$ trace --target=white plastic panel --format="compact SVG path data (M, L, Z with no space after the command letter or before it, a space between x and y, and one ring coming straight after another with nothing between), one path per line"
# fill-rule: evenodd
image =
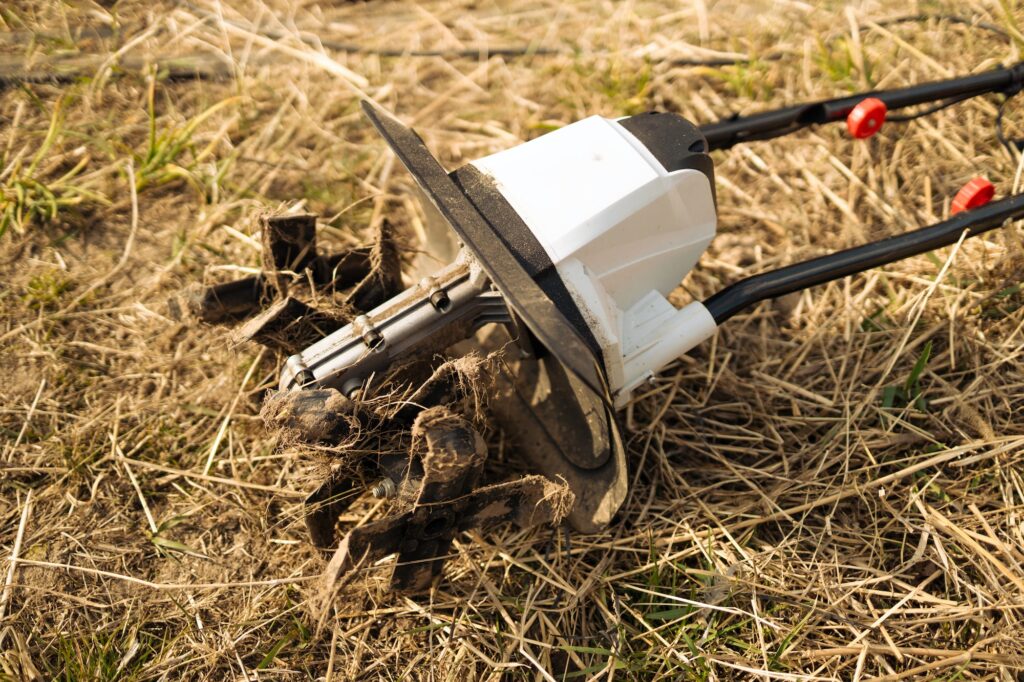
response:
M622 213L603 211L594 221L605 226L603 230L593 230L592 238L575 253L603 283L608 292L624 310L653 288L668 296L694 266L714 235L716 218L708 180L704 174L695 170L681 170L658 178L618 203L633 209Z
M616 122L594 116L505 151L473 162L475 166L494 181L496 187L533 232L555 266L602 349L610 385L620 405L640 381L709 336L715 329L713 318L699 302L677 311L665 298L695 265L715 233L716 217L711 185L704 173L690 168L668 173L646 147Z
M624 357L623 372L626 381L615 396L619 406L625 403L633 389L663 367L713 335L717 329L714 319L702 302L695 301L677 310L668 305L671 312L662 310L655 319L657 333L644 335L629 344L633 350ZM652 293L660 299L660 294ZM642 315L646 311L638 311Z
M524 144L473 162L477 168L494 179L498 189L534 233L555 264L592 239L591 228L599 213L658 177L658 173L621 134L621 127L613 121L594 116L552 132ZM629 206L622 206L621 211L628 212Z

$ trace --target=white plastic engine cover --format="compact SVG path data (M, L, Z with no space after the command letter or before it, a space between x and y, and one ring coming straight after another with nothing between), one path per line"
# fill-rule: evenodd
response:
M678 311L665 299L694 266L716 232L716 217L713 190L707 176L699 170L685 169L668 172L643 143L616 121L593 116L510 149L472 162L487 176L538 239L582 313L602 349L611 388L619 406L627 401L633 388L671 361L715 333L715 321L701 303L695 302Z

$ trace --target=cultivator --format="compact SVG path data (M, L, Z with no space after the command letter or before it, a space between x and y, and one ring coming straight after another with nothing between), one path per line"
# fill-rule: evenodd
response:
M877 134L891 110L937 103L917 115L984 93L1016 94L1024 81L1024 65L963 78L806 104L697 127L673 114L650 114L614 120L593 117L447 173L414 132L375 104L363 103L366 115L422 189L435 229L424 248L455 256L451 264L403 289L397 248L385 222L371 245L328 256L317 252L315 216L299 215L267 218L262 225L264 272L257 276L200 290L189 301L193 315L209 323L239 323L238 336L291 354L282 370L280 390L268 400L263 417L288 440L319 445L335 455L329 472L307 499L307 524L314 544L334 551L327 573L330 595L374 561L397 553L391 588L421 591L438 575L457 533L511 521L523 526L567 521L579 531L594 532L609 524L627 494L625 455L616 413L654 373L713 334L720 324L755 303L954 243L1024 215L1024 194L989 203L995 188L984 179L969 183L953 202L954 217L926 228L745 279L704 300L676 309L666 298L695 264L715 234L716 204L712 150L842 120L855 138ZM473 425L485 402L536 474L480 487L487 449ZM385 517L354 528L337 524L353 500L365 493L382 499Z

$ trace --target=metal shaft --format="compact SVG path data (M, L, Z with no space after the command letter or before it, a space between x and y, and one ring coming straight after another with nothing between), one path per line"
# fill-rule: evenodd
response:
M288 359L282 371L280 386L282 390L313 386L337 388L346 395L361 388L373 374L387 370L396 361L438 352L467 337L485 323L510 323L510 316L503 297L491 288L489 279L473 259L463 253L454 263L333 333Z

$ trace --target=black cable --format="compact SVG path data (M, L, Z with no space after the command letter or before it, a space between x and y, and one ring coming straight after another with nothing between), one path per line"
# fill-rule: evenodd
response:
M998 68L977 74L932 82L902 88L864 92L849 96L795 105L745 116L735 116L699 127L711 150L729 148L742 142L775 138L803 128L844 120L855 106L868 97L874 97L884 102L889 111L938 102L937 110L968 98L986 94L1016 92L1024 83L1024 61L1008 67ZM912 113L911 119L929 112ZM890 115L889 120L901 120Z
M733 115L700 128L708 139L710 149L727 149L740 142L771 139L814 125L841 120L862 99L869 96L880 97L891 110L935 100L939 96L936 92L930 97L919 98L915 101L896 101L886 96L957 82L967 83L976 77L960 78L896 90L861 93L850 97L799 105L747 116ZM901 123L931 114L975 96L995 92L1014 94L1020 89L1024 76L1021 72L1022 62L1006 70L1012 75L1010 83L987 89L950 93L934 106L911 114L889 115L887 121ZM989 31L1010 41L1012 36L1002 28L990 23L950 14L926 14L920 13L884 19L874 23L881 26L936 20ZM779 56L774 52L771 57ZM847 105L844 112L842 105Z
M957 242L966 231L969 238L1001 226L1008 219L1024 216L1024 194L1018 194L975 209L961 213L949 219L924 228L771 271L744 279L729 286L705 300L704 304L719 325L743 310L761 301L778 297L936 249Z
M63 85L75 83L95 75L97 70L107 63L107 58L102 56L68 64L68 60L47 60L28 67L12 61L0 61L0 93L8 88L30 84L49 85ZM216 80L230 78L235 73L230 65L209 55L185 55L172 58L158 58L150 60L131 57L122 58L116 65L115 76L131 73L144 74L149 67L155 67L160 77L168 81Z
M1010 100L1020 92L1016 92L1008 93L999 106L995 122L996 136L1001 145L1006 149L1012 159L1016 158L1014 151L1021 152L1024 147L1024 141L1017 139L1011 141L1005 135L1002 123L1006 106Z
M887 116L885 120L888 123L902 123L911 121L932 114L949 107L972 98L977 95L969 94L946 99L931 106L919 111L907 114Z
M746 57L698 58L673 58L655 62L656 63L665 63L671 66L685 67L698 66L716 67L737 66L759 62L765 62L780 61L789 56L787 52L772 52L761 55Z
M905 23L921 23L932 20L944 21L954 24L960 24L969 28L986 30L1000 36L1009 41L1013 40L1008 32L1002 28L992 23L983 21L976 21L968 17L950 14L931 14L921 13L884 19L874 22L879 26L887 26ZM861 27L862 30L868 27Z
M533 45L452 49L415 49L375 47L332 40L310 31L293 33L271 30L262 31L253 26L222 18L196 6L186 0L178 0L180 6L209 20L223 21L238 28L256 33L272 40L296 39L307 45L347 53L376 55L382 57L418 57L463 58L571 55L575 52L570 48ZM93 72L82 68L58 73L44 70L19 68L9 73L0 63L0 90L19 84L66 84L91 76ZM791 55L785 52L771 52L762 55L730 58L679 58L662 60L670 66L689 67L696 66L721 67L772 61L780 61ZM880 20L874 23L880 26L937 20L990 31L1008 39L1008 33L994 24L974 21L965 17L943 14L917 14ZM168 80L192 80L230 77L234 71L225 67L210 73L198 70L171 67ZM55 41L64 40L63 36L25 31L15 31L0 37L0 42L17 44L30 38L42 38ZM108 27L100 26L83 29L98 38L114 36L115 32ZM767 139L778 135L749 137L747 140ZM602 51L587 54L609 54ZM739 119L738 115L726 120Z

